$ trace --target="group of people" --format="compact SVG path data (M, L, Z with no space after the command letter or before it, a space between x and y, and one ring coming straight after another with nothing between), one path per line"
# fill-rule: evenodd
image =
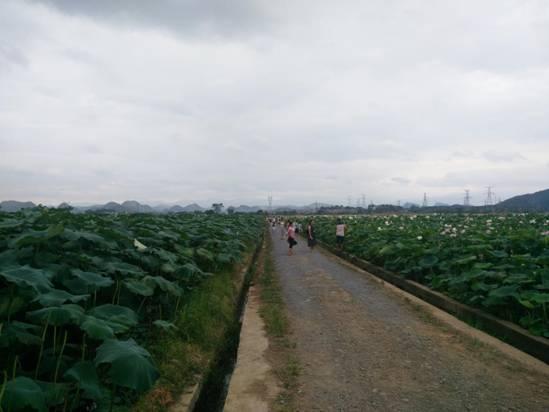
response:
M289 246L288 255L293 255L293 247L297 245L296 235L302 231L301 223L290 220L285 221L281 218L270 218L271 226L274 232L278 228L280 235L280 239L282 240L286 239ZM342 219L338 219L336 226L336 243L338 248L342 250L346 230L346 226ZM312 253L317 242L312 218L308 222L306 231L307 239L307 245Z

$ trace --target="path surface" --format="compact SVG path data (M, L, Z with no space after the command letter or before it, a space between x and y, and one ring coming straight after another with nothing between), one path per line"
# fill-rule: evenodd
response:
M297 398L297 408L302 411L549 411L549 376L535 370L529 370L515 360L492 348L476 341L437 321L412 305L401 296L374 280L369 275L343 263L331 254L319 250L309 253L304 240L300 240L293 256L287 256L287 243L273 235L273 256L280 279L302 370Z

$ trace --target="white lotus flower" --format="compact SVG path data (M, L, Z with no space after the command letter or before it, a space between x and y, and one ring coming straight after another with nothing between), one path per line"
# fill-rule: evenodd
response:
M134 243L133 243L135 247L136 247L138 251L143 251L147 249L147 246L146 246L140 242L136 239L134 239Z
M423 238L421 235L419 236L417 236L417 240L422 240Z

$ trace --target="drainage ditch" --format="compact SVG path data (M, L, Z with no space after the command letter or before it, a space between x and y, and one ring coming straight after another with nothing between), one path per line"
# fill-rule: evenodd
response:
M248 291L252 277L256 270L257 262L257 258L263 244L263 238L253 256L252 263L245 275L241 292L240 293L232 324L229 326L225 335L223 347L219 351L213 362L209 372L206 376L198 399L194 407L193 412L219 412L223 411L230 381L232 375L236 364L243 314L247 299Z

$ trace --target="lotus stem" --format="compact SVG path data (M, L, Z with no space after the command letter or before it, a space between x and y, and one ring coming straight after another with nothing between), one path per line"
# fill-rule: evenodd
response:
M60 365L65 347L67 339L68 332L69 331L65 330L63 342L60 353L58 359L55 371L54 378L54 383L57 383L57 379Z
M86 346L86 333L83 334L82 347L82 351L81 360L83 361L85 360Z
M112 300L112 304L115 304L117 295L119 288L120 284L120 280L118 278L116 281L116 286L114 291Z
M115 387L114 383L111 383L111 393L110 406L109 411L111 412L113 411L114 401L114 391Z
M178 309L180 304L181 299L181 295L177 297L174 313L174 322L177 318Z
M41 343L40 348L38 359L35 372L35 379L37 379L40 365L42 356L43 354L43 350L45 339L46 334L49 324L49 315L48 317L45 324L41 339Z
M14 292L14 287L12 284L9 288L10 292L9 301L7 311L7 319L8 323L10 322L11 318L11 309L13 300Z
M136 312L140 313L141 310L147 298L148 297L144 297L141 302L138 308L138 311Z
M80 389L80 384L78 381L77 385L77 389L76 393L71 402L70 411L73 411L75 406L75 402L77 405L79 401Z
M56 352L57 334L57 325L54 325L53 342L53 354L55 357Z
M3 381L2 386L0 390L0 412L3 412L2 405L1 407L3 396L4 396L5 388L7 383L8 375L7 371L4 370L3 373Z
M19 359L17 354L14 359L12 374L12 379L15 379L16 375L17 365Z
M97 296L97 288L94 292L93 304L94 308L96 306Z

